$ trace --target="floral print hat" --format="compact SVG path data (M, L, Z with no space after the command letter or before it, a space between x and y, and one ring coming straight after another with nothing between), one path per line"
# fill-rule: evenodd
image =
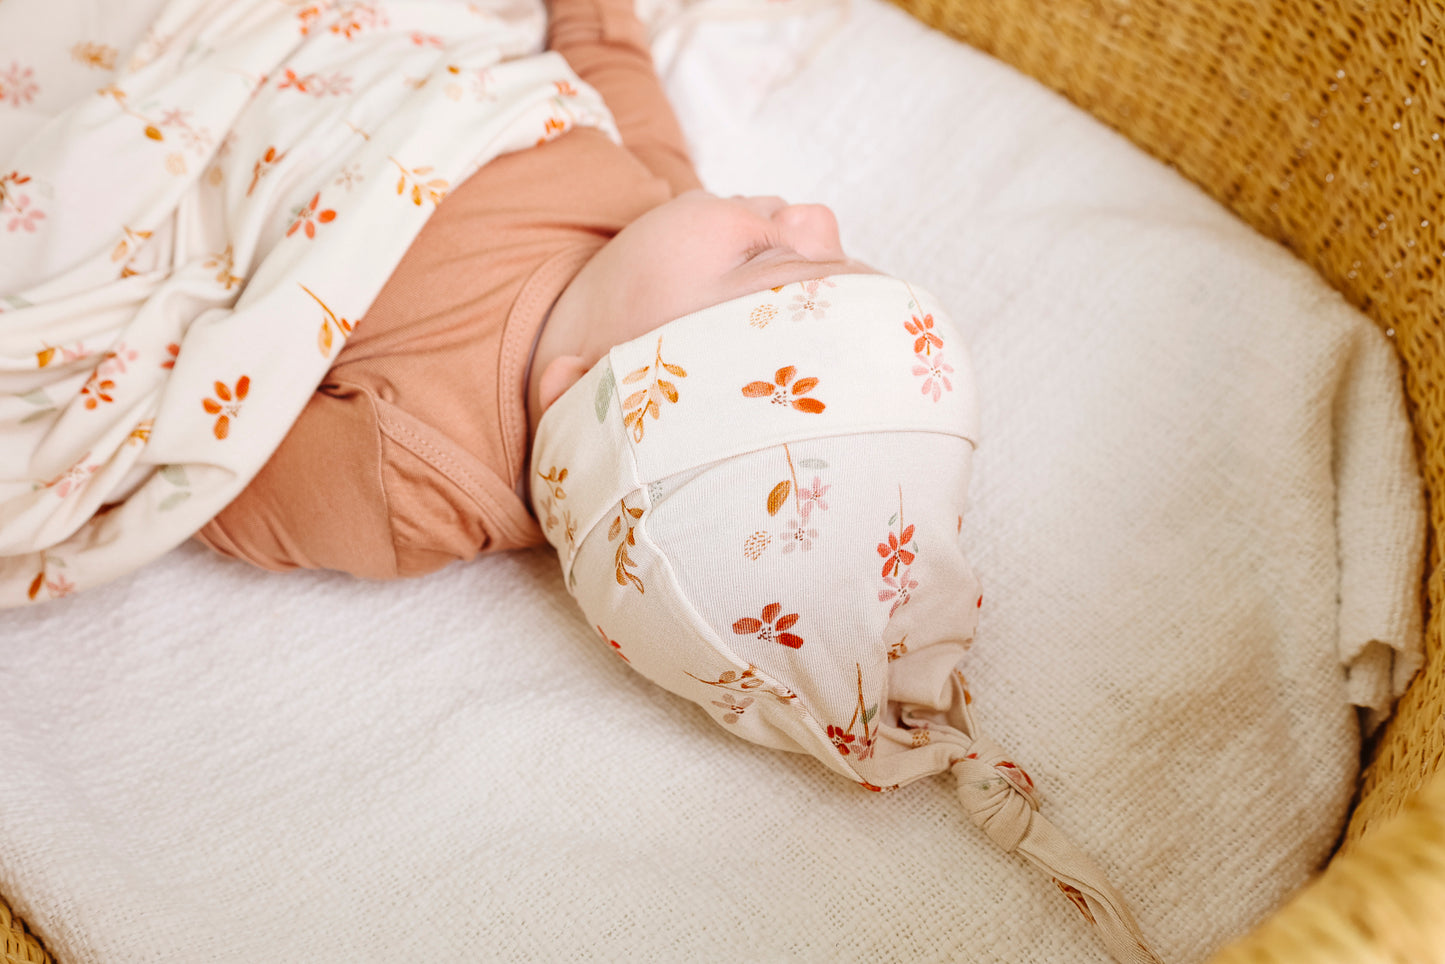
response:
M975 386L962 337L928 294L888 276L844 275L766 290L691 314L616 348L544 413L534 446L531 493L546 535L559 554L568 588L599 633L633 669L698 705L728 731L769 747L806 752L870 791L892 790L922 777L952 770L965 809L994 842L1038 865L1097 930L1119 962L1156 962L1125 905L1094 862L1043 818L1030 776L974 725L962 662L972 642L983 597L959 540L978 422Z

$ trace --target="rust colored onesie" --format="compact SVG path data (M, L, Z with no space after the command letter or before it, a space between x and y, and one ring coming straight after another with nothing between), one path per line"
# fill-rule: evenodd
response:
M552 0L548 44L605 97L625 146L590 128L577 128L543 145L494 159L454 190L439 206L382 290L284 441L249 486L196 536L215 550L268 569L329 568L377 579L419 575L482 552L523 547L544 541L523 497L529 443L525 387L532 348L553 302L588 259L626 224L680 192L699 186L672 110L659 84L631 0Z

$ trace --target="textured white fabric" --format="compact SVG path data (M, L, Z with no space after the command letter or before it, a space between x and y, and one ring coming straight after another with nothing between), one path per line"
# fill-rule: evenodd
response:
M1044 808L1120 884L1165 961L1192 962L1278 905L1328 853L1349 799L1358 740L1336 653L1415 643L1420 496L1385 340L1310 273L1167 171L1038 86L870 0L741 130L687 122L704 178L719 191L764 191L835 206L851 253L931 289L971 337L984 427L964 528L985 593L970 685L994 739L1027 760ZM67 964L184 961L524 960L817 961L1105 962L1084 921L1059 916L1055 892L967 824L948 780L923 781L891 795L866 794L821 766L734 740L690 704L639 678L571 608L550 550L480 560L415 582L375 585L327 574L268 575L186 546L128 578L54 605L0 614L0 887Z
M557 53L540 52L544 24L535 7L494 0L464 5L430 0L300 7L280 0L169 0L133 52L102 44L83 16L90 0L11 0L0 12L0 60L9 52L26 86L0 84L10 105L28 109L40 90L54 115L48 124L0 152L0 507L0 608L63 596L131 571L183 542L237 496L270 457L419 230L451 188L489 160L586 124L618 136L606 106ZM52 91L89 74L94 85L67 103ZM49 17L74 29L56 38L41 26Z

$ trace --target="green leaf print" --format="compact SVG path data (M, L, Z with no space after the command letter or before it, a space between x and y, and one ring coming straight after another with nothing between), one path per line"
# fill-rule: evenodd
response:
M599 424L605 422L606 417L615 388L615 377L609 365L599 381L594 401L595 411Z
M163 500L158 506L158 510L163 512L172 510L191 497L189 491L178 491L173 493Z
M160 474L165 480L178 487L184 487L188 486L188 481L184 469L181 465L169 464L160 469Z

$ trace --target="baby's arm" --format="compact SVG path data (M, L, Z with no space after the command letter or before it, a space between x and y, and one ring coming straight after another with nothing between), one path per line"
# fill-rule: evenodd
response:
M656 74L647 43L646 30L634 15L633 0L551 0L548 47L562 54L580 77L600 92L614 116L626 147L656 174L670 183L674 194L701 186L691 163L678 122Z

